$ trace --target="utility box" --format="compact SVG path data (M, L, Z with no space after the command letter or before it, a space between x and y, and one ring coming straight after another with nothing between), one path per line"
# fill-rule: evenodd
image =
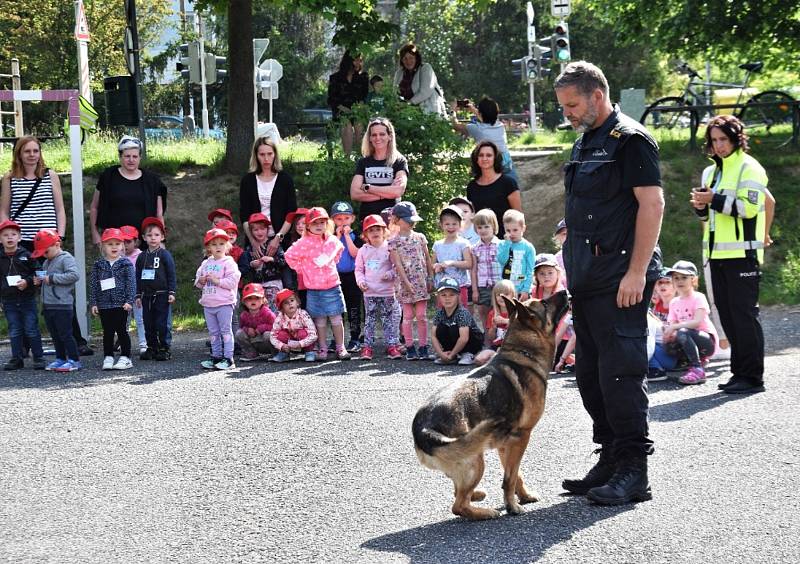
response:
M640 89L631 88L621 90L619 103L621 111L628 116L637 121L639 121L646 108L645 95L645 89Z
M113 126L137 126L139 122L136 85L132 76L128 75L109 77L104 78L104 95L106 108L107 124Z

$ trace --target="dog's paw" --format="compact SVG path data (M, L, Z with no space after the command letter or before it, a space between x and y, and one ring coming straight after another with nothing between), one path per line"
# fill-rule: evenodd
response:
M541 500L541 497L535 492L526 492L525 494L517 496L520 504L525 504L537 502Z
M506 509L509 514L517 515L521 514L525 512L524 508L518 503L514 502L506 505Z
M487 493L485 491L476 489L472 492L471 497L471 501L475 502L476 501L483 501L486 497Z

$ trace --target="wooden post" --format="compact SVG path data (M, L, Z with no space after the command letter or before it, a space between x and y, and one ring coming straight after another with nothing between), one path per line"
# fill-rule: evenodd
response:
M15 136L18 138L24 136L22 100L13 100L14 110ZM21 90L21 81L19 61L17 58L12 58L11 63L12 87L13 90Z

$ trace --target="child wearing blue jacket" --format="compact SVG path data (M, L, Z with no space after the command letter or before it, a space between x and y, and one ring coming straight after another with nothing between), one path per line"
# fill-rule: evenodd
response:
M536 257L536 251L533 245L523 237L526 228L524 215L517 210L511 209L505 212L502 218L507 238L499 243L496 258L501 268L502 278L509 280L514 284L519 300L526 301L530 296Z
M130 357L131 353L131 343L127 328L128 312L132 310L136 292L135 266L124 256L124 236L120 229L110 228L103 231L101 238L101 248L104 256L94 263L91 275L91 310L93 315L100 316L103 332L104 361L102 366L103 370L124 370L133 367ZM115 334L120 344L121 354L118 360L114 361L114 346Z

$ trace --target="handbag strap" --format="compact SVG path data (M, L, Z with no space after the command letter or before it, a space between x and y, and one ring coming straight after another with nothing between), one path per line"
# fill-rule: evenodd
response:
M11 218L14 222L30 203L43 179L44 178L38 177L28 195L17 210L16 210Z

